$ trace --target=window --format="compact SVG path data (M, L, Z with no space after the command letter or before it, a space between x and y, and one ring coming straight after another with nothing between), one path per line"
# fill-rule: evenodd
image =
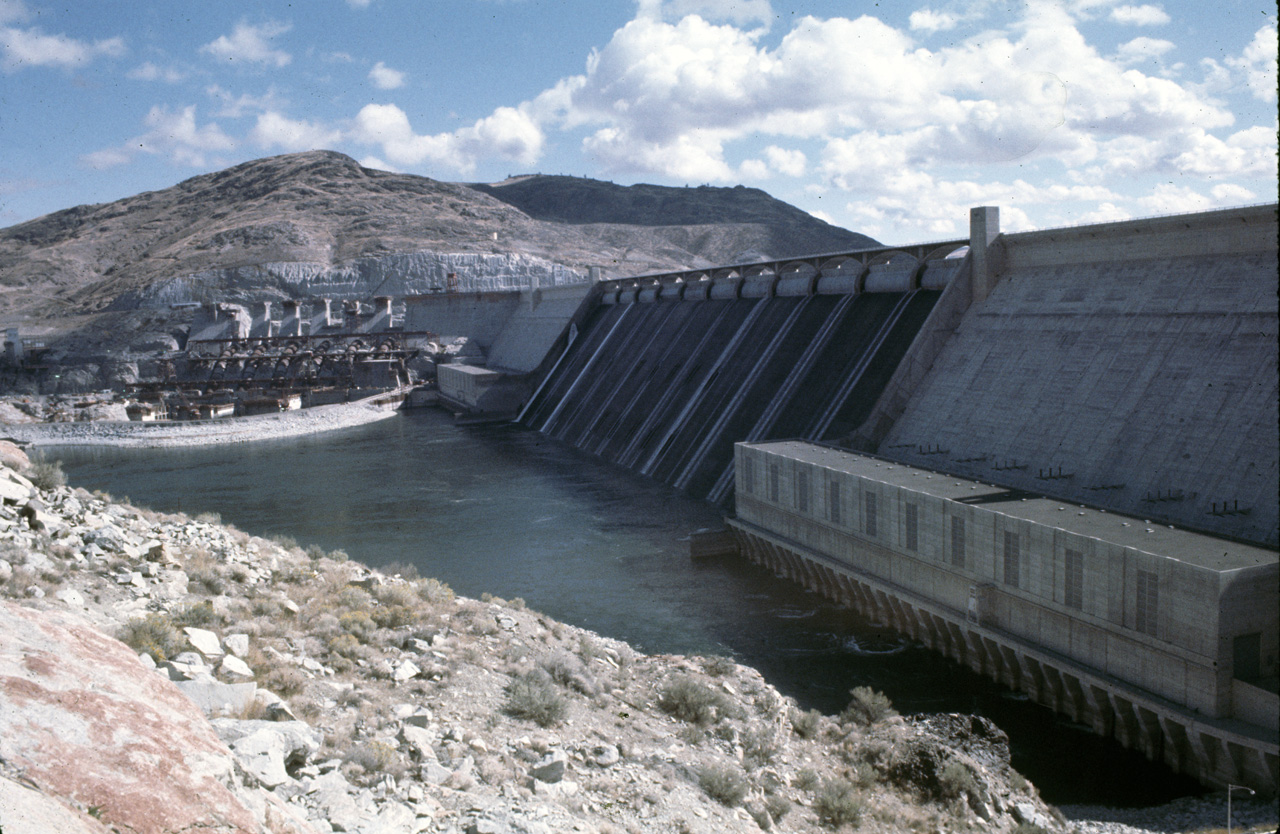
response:
M779 500L780 488L780 475L779 466L776 462L769 465L769 499L776 504Z
M1158 578L1155 571L1139 570L1136 573L1136 584L1137 590L1135 612L1135 627L1138 631L1155 636L1157 631L1158 605Z
M743 464L741 478L745 493L754 494L755 470L755 459L748 453L743 456Z
M865 504L864 521L864 530L867 535L872 536L877 536L876 494L869 492L864 495Z
M1067 607L1079 610L1083 608L1083 572L1084 561L1082 552L1070 549L1066 549L1065 554L1064 579L1064 603Z
M1252 683L1261 677L1261 633L1255 632L1250 634L1240 635L1233 638L1233 678Z
M918 551L918 508L916 504L908 503L905 506L905 548L911 551Z
M954 567L965 568L965 518L956 516L951 516L951 562Z
M1004 531L1004 550L1003 554L1004 574L1003 580L1004 584L1016 587L1019 586L1020 558L1020 542L1016 531Z
M796 483L795 487L796 495L796 506L799 512L804 513L808 513L810 504L810 474L808 470L800 467L796 472Z
M828 483L828 517L831 522L837 524L841 523L840 488L840 482L833 479Z

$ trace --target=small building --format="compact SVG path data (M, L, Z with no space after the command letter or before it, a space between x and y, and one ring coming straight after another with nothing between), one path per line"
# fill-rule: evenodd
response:
M143 422L152 422L167 419L167 410L162 402L132 402L124 406L130 421Z
M1272 795L1280 777L1280 679L1277 662L1280 621L1280 555L1270 550L807 442L779 441L735 445L736 517L728 522L748 557L870 616L1086 725L1208 784L1245 784Z
M300 409L302 405L302 398L300 392L282 395L246 397L240 401L244 415L252 415L278 413Z
M451 363L436 366L437 382L441 396L453 401L470 409L479 408L484 395L502 381L504 374L486 368L464 364Z
M234 402L213 402L211 403L201 403L196 406L196 411L199 419L217 419L234 416L236 406Z

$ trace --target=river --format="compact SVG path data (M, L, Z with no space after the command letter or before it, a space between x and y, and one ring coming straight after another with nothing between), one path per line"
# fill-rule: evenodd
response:
M987 715L1011 735L1015 767L1038 785L1047 800L1060 804L1146 805L1197 792L1195 784L1062 720L977 676L741 559L691 562L685 539L692 530L720 525L717 509L513 425L458 427L443 412L426 408L371 425L302 438L218 447L156 450L86 449L46 450L41 457L61 459L70 483L161 511L212 512L249 533L293 537L301 544L341 550L375 567L410 564L467 596L521 597L533 609L654 653L721 654L758 668L779 690L829 714L844 708L851 687L867 684L886 693L902 713L958 711Z

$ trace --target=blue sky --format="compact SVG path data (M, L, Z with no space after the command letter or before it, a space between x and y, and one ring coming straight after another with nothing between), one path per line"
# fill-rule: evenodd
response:
M72 4L31 0L0 0L0 227L79 204L110 201L254 158L320 147L343 151L369 166L455 181L495 181L516 173L573 174L624 183L751 185L832 222L896 244L963 235L970 205L999 205L1008 231L1274 201L1277 197L1276 4L1241 0L1155 2L1100 0L839 3L822 0L333 0L198 3L179 0L96 0Z

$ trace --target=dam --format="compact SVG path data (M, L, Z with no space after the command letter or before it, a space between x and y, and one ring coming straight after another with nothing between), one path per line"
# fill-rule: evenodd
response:
M934 254L873 250L785 263L675 274L602 285L584 322L519 417L521 424L602 458L722 506L732 503L733 444L735 440L843 435L860 425L950 280L965 263L952 256L964 242L936 247Z
M1277 205L1002 235L994 206L971 210L969 239L597 282L571 314L544 320L542 363L524 362L528 395L520 404L518 422L562 443L722 506L743 555L824 595L860 611L1124 745L1210 785L1242 784L1273 795L1280 777L1277 547L1280 542Z

